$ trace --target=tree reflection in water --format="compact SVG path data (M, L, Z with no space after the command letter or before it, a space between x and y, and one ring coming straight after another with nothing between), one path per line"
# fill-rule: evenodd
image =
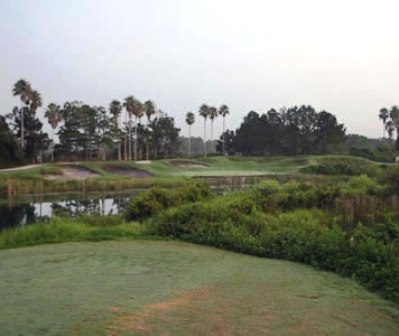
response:
M54 216L63 216L74 217L78 215L87 213L92 214L111 215L123 212L129 201L130 197L122 196L116 196L118 197L100 198L70 199L52 202L28 203L18 204L14 206L10 207L6 205L0 205L0 230L11 227L27 225L45 221Z

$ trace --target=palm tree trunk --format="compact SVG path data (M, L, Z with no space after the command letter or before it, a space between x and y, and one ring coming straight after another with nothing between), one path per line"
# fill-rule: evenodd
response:
M124 159L126 162L128 157L127 156L127 134L125 134L124 137Z
M149 158L149 146L148 135L146 138L146 159L148 162Z
M211 119L211 150L212 154L214 152L214 148L213 135L213 131L214 119Z
M207 151L206 136L206 118L204 118L204 156L206 159L207 155Z
M225 155L225 118L223 115L223 139L222 137L223 145L222 154Z
M137 161L137 141L138 143L137 139L138 141L137 136L137 119L136 117L135 133L134 151L134 161Z
M131 119L130 117L129 126L129 149L128 158L130 162L132 158L131 153L132 155L132 130Z
M52 148L51 157L51 161L54 161L54 128L52 128Z
M396 146L395 146L397 151L399 152L399 127L397 127L396 130L396 135L397 137L396 142Z
M188 147L188 157L191 158L191 125L189 125L189 132Z
M386 124L384 120L383 123L383 139L385 139Z
M22 105L20 111L21 117L20 115L21 128L20 126L21 130L21 151L25 150L24 149L24 112L23 107Z
M121 147L121 139L119 135L118 140L118 149L117 147L118 153L118 161L121 161L122 160ZM117 117L117 124L118 134L120 130L121 117L121 114L119 113Z

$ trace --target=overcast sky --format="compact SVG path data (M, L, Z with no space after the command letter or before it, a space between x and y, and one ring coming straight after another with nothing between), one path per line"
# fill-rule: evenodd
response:
M0 0L0 114L7 114L19 100L11 95L12 86L19 78L26 78L42 95L46 106L51 102L61 104L69 100L79 100L92 104L107 106L112 99L122 99L131 94L142 100L152 99L163 110L175 118L183 134L188 134L183 120L187 111L197 112L201 103L220 105L225 102L230 108L232 114L228 121L229 128L237 127L245 114L251 110L265 113L268 109L297 104L312 104L318 111L323 109L335 114L346 125L349 132L375 137L381 136L382 128L377 116L379 108L399 103L399 0L393 0L145 0ZM198 118L192 134L202 135L202 119ZM215 133L222 128L220 119L215 125Z

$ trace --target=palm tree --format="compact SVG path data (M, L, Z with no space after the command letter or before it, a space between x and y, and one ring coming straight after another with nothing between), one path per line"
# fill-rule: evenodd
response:
M389 116L389 112L388 109L384 108L381 108L379 114L379 119L381 119L383 123L383 138L385 138L386 123Z
M390 120L387 121L385 126L390 140L391 138L392 140L393 133L395 129L392 121Z
M32 110L36 111L37 109L38 108L42 106L42 100L41 96L39 92L34 90L34 91L31 92L31 95L30 106Z
M120 119L121 113L123 108L121 102L117 100L113 100L110 105L110 111L114 118L114 122L119 134L120 126ZM120 136L118 136L118 160L121 161L121 145Z
M189 128L188 145L188 157L191 157L191 126L195 121L195 117L194 113L190 112L189 111L186 115L186 123L188 124Z
M218 115L218 111L216 107L212 106L210 107L209 108L209 117L211 121L211 149L213 153L215 150L214 146L213 129L214 120Z
M130 160L131 160L132 145L132 118L134 107L135 98L132 96L128 96L126 99L125 97L125 101L123 105L125 108L128 114L129 119L128 126L128 132L129 134L128 139L129 137L128 146L128 155L127 159Z
M148 162L149 158L149 141L148 137L149 133L148 125L149 125L151 121L151 117L156 114L156 107L154 103L150 100L147 100L143 105L143 110L144 112L147 117L147 121L148 123L146 131L146 159Z
M209 109L208 105L204 104L200 107L199 111L199 115L204 118L204 156L206 159L207 155L207 151L206 138L206 121L209 115Z
M133 109L133 116L134 114L136 120L135 124L135 134L134 153L134 159L136 162L138 158L137 154L138 136L138 122L139 124L144 113L143 109L143 105L139 100L135 99L134 98L132 107Z
M392 121L395 128L399 128L399 108L396 106L392 106L392 107L389 113L390 113L390 117Z
M222 116L223 120L223 140L222 138L223 144L223 148L222 152L224 156L225 154L225 117L230 114L230 113L229 109L227 105L223 104L219 109L219 114Z
M48 121L52 128L52 147L51 160L54 161L54 132L58 125L61 120L61 107L58 105L54 103L50 103L47 108L45 112L45 116L48 120Z
M124 133L124 160L127 161L128 159L128 124L127 117L128 119L127 113L124 113L125 118L124 119L124 123L126 130ZM123 114L123 111L122 112Z
M147 117L148 122L152 121L151 120L151 117L156 114L156 108L155 104L151 100L147 100L143 105L143 110L145 114Z
M390 117L391 121L392 119L393 126L396 130L397 134L396 147L397 150L399 150L399 107L397 106L392 106L390 112L389 111Z
M31 96L32 90L30 83L23 79L20 79L15 83L12 91L14 96L20 96L21 104L22 104L20 110L20 129L21 133L20 142L21 140L20 147L22 151L24 147L24 113L23 104L27 105L29 102Z

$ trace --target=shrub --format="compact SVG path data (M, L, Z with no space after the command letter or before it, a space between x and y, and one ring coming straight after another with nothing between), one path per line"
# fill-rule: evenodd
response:
M364 174L369 176L374 177L378 176L381 170L378 164L361 159L349 158L327 158L329 157L319 159L318 163L301 169L302 172L309 173L325 175L349 175L351 176Z
M391 165L386 168L381 175L381 181L389 186L394 192L398 193L399 191L399 165Z
M140 220L149 217L158 213L162 210L166 209L170 207L179 205L204 199L211 195L209 187L204 184L198 183L170 190L163 188L155 187L136 196L130 202L126 214L126 220Z
M379 195L383 192L384 188L380 185L379 185L377 181L371 178L366 175L359 175L361 176L352 177L347 183L343 185L342 190L343 195L355 195L364 194Z
M148 222L154 233L259 256L284 259L306 263L314 267L335 272L342 275L352 277L368 288L380 292L386 297L399 303L399 225L387 217L382 224L374 224L381 204L381 187L373 180L364 175L353 179L343 186L328 186L317 189L314 185L303 183L291 183L279 185L272 181L268 181L253 189L224 196L171 208L161 212ZM351 211L350 226L335 224L344 223L340 213L332 204L336 205L343 201L342 207L347 206L348 202L353 202L350 206ZM367 222L370 226L354 225L359 221ZM327 209L323 208L322 204L326 205Z

